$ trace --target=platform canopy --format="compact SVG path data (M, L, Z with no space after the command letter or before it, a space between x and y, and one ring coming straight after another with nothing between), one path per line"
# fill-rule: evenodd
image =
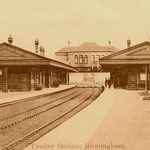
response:
M57 67L73 72L79 72L73 67L68 65L43 56L39 55L29 51L23 49L18 47L11 44L5 43L5 42L0 44L0 65L3 66L8 66L27 65L31 65L29 66L36 65L43 65L48 66Z
M147 92L150 88L149 76L150 76L149 71L150 73L150 42L147 41L139 44L117 52L113 54L107 56L100 59L99 58L99 62L102 67L101 67L104 72L113 72L117 73L121 75L121 80L125 80L123 78L123 76L127 76L128 87L133 88L133 87L137 89L140 87L140 84L144 84L144 82L145 80L145 89ZM142 75L144 75L144 80L142 78ZM132 86L129 85L131 84Z

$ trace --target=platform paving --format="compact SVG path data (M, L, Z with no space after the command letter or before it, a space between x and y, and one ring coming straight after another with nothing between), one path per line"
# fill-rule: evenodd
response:
M30 145L24 149L27 150L45 150L49 149L54 150L75 150L79 149L90 150L105 150L109 149L118 150L150 150L150 101L146 101L142 100L142 96L137 93L140 91L129 91L120 89L116 90L112 89L106 89L104 93L92 103L83 110L59 126Z
M76 86L74 85L60 85L59 87L55 88L45 88L41 90L37 91L33 91L19 92L0 92L0 104L13 101L21 99L29 98L32 97L44 94L51 93L67 89L74 87Z

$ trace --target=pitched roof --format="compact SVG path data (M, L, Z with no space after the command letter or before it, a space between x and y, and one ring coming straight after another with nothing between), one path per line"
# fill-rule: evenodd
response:
M1 43L0 46L0 60L18 60L16 59L20 60L18 59L31 60L35 59L38 60L47 60L49 59L45 57L34 53L29 51L16 46L5 42L3 43Z
M100 63L103 64L148 64L146 63L150 64L150 42L147 41L136 45L123 50L117 52L110 55L104 57L100 59Z
M58 67L69 70L77 72L77 70L73 67L58 61L42 56L29 51L23 49L19 47L4 42L0 44L0 65L48 65L56 67Z
M99 51L104 52L102 51L109 52L115 52L119 50L119 49L116 48L112 46L99 46L97 43L93 42L88 42L84 43L77 47L65 47L57 51L56 53L65 53L76 52L80 52L78 51L83 52L101 52Z

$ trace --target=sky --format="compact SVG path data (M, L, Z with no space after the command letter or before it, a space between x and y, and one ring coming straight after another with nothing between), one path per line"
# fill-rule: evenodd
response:
M122 50L127 47L126 41L129 37L133 43L130 45L135 45L145 41L150 41L150 10L149 8L150 4L150 0L0 0L0 43L7 42L8 35L12 35L14 39L13 45L18 46L27 50L34 52L34 42L37 37L40 43L39 45L45 47L46 52L45 53L46 57L55 58L55 51L67 46L69 40L72 46L78 46L85 42L95 42L101 46L107 46L110 39L112 45Z

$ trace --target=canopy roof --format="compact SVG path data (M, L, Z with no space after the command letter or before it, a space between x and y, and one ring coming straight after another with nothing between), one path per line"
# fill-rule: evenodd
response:
M39 55L29 51L23 49L18 47L11 44L5 43L5 42L0 44L0 65L18 65L46 65L55 67L59 67L60 68L69 70L75 72L79 72L73 67L68 65L52 59Z
M107 64L105 65L114 64L150 64L150 42L146 41L147 42L144 42L134 46L128 48L117 52L110 55L104 57L100 59L100 64Z

